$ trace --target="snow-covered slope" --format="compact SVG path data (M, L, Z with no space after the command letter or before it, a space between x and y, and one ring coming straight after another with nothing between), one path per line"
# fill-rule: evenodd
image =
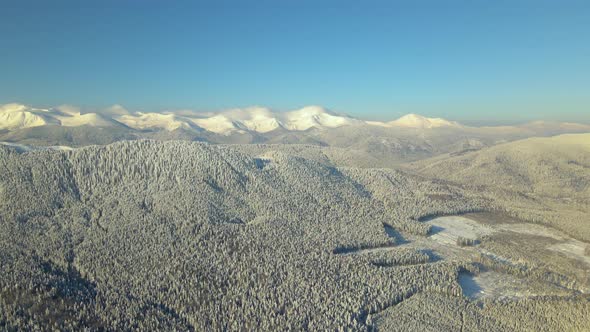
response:
M250 108L229 110L209 117L199 118L193 118L192 121L200 127L209 131L221 134L228 134L237 131L251 131L261 133L269 132L281 127L281 123L273 112L267 108L259 107L252 107Z
M217 115L205 118L196 118L190 119L194 124L208 131L220 134L228 134L237 130L237 128L230 118L220 114L221 115Z
M248 132L267 133L280 128L291 131L304 131L313 128L321 129L334 128L347 125L364 124L363 121L354 119L347 116L334 114L325 109L318 106L309 106L297 110L286 112L273 112L267 108L259 107L254 107L242 109L235 109L227 111L208 117L199 117L191 118L191 121L203 129L220 134L230 134L234 132Z
M0 141L0 145L11 147L15 149L19 152L27 152L41 150L50 150L69 151L74 150L74 148L67 146L42 146L28 145L9 142L4 142Z
M7 129L9 130L34 127L46 125L54 123L58 123L59 122L51 117L48 110L30 108L24 105L12 103L0 106L0 129Z
M153 129L161 129L171 131L181 128L184 129L196 129L189 120L182 117L179 117L173 114L147 113L135 112L137 113L123 115L115 117L116 120L132 128L140 130Z
M77 108L68 106L61 106L56 108L46 109L33 108L25 105L12 103L0 106L0 129L6 129L11 130L51 125L56 125L70 127L81 126L86 125L103 127L115 125L116 122L104 116L94 113L81 114Z
M428 118L420 115L414 114L408 114L398 119L390 122L385 123L385 126L390 127L403 127L410 128L427 129L445 127L460 127L461 125L456 122L447 120L440 118Z
M112 126L118 123L110 118L110 117L95 113L90 113L82 114L79 108L68 105L63 105L53 109L49 110L49 114L55 119L59 121L62 126L71 127L81 126L86 125L90 126L103 127Z
M358 120L348 116L334 113L319 106L310 106L287 112L278 112L262 107L252 107L240 109L233 109L217 113L198 113L189 111L157 113L131 112L119 105L114 105L103 110L99 113L81 113L78 108L71 106L63 106L47 109L37 109L19 104L7 104L0 107L0 129L12 130L47 125L58 125L70 127L87 125L94 126L111 126L117 124L123 124L131 128L139 130L160 130L173 131L179 129L206 130L217 134L228 135L235 133L253 132L262 134L281 129L289 131L304 131L314 128L319 130L345 126L362 125L369 125L385 127L403 127L427 129L441 127L460 127L458 123L437 118L428 118L413 114L407 115L397 120L389 122L374 122Z
M309 106L298 110L284 113L282 117L283 119L283 127L289 130L295 130L300 131L307 130L311 128L335 128L347 125L359 124L364 122L345 116L337 115L329 112L324 108L317 106Z
M157 113L139 112L132 112L119 105L115 105L94 113L83 112L77 107L66 105L45 109L14 103L0 106L0 130L8 131L49 125L67 127L77 127L82 126L105 127L117 126L149 132L162 131L175 131L179 129L201 133L208 132L228 136L247 133L263 135L273 132L303 132L316 129L311 135L330 132L328 129L344 127L353 127L371 132L395 131L402 128L414 129L432 133L431 129L444 128L460 131L475 131L489 135L503 136L514 135L521 137L539 136L578 132L590 132L590 126L582 124L537 121L522 125L483 127L466 127L457 122L439 118L430 118L415 114L408 114L390 122L366 121L353 118L346 115L335 113L319 106L309 106L286 112L276 111L263 107L240 108L211 113L202 113L188 110ZM305 133L293 133L297 135L308 135Z
M95 113L90 113L86 114L78 114L73 116L65 117L55 116L60 122L62 126L73 127L86 125L102 127L114 125L112 121L101 116Z

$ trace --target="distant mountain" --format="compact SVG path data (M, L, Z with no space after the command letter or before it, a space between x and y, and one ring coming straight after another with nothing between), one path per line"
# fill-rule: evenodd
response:
M571 132L590 132L590 126L582 124L536 121L517 126L475 127L467 127L457 122L440 118L430 118L415 114L408 114L390 122L366 121L330 111L320 106L309 106L286 112L279 112L263 107L252 107L228 110L215 113L202 113L191 111L165 112L159 113L132 112L117 104L98 112L84 113L74 106L61 106L53 108L42 109L14 103L0 106L0 130L12 131L27 128L46 126L61 126L66 127L89 126L98 127L121 126L140 131L154 131L163 130L167 131L184 130L228 136L248 133L256 135L277 132L304 132L312 130L326 130L344 127L367 127L372 130L379 128L398 131L405 129L422 130L426 131L439 129L463 131L467 132L496 133L500 135L524 134L523 138L538 135L552 135Z
M138 130L164 130L171 131L182 129L201 131L205 130L217 134L228 135L247 132L268 133L276 130L291 131L306 131L312 129L327 129L345 126L360 126L367 125L393 128L400 127L426 129L445 127L461 127L459 123L438 118L429 118L414 114L409 114L394 121L388 122L365 121L332 112L319 106L310 106L287 112L278 112L262 107L253 107L241 109L233 109L217 113L177 112L154 113L130 112L118 104L97 113L88 113L84 114L74 107L61 107L46 109L38 109L19 104L7 104L0 107L0 129L13 130L48 125L72 126L110 126L116 123Z
M305 131L313 128L318 129L336 128L342 126L363 124L365 122L350 117L333 113L319 106L310 106L288 112L274 112L267 108L259 107L254 107L242 109L235 109L226 111L207 117L193 117L187 116L188 120L203 129L214 133L228 135L237 132L241 133L245 132L268 133L276 130L299 131Z
M7 104L0 107L0 129L14 130L49 125L68 126L68 127L89 125L94 126L110 126L116 124L123 124L128 127L138 130L162 130L173 131L179 129L184 129L201 131L205 130L213 133L227 135L248 132L265 133L280 129L291 131L304 131L313 128L319 129L332 128L348 125L360 125L366 122L343 115L338 115L318 106L310 106L288 112L275 112L266 108L256 107L229 110L215 114L202 114L194 112L186 112L182 114L176 114L172 112L157 113L130 112L119 105L115 105L99 113L91 113L83 114L78 110L71 107L61 108L39 109L20 104Z
M462 125L457 122L447 120L440 118L428 118L420 115L414 114L408 114L396 120L384 123L382 122L367 122L372 125L376 125L386 127L401 127L423 129L427 129L445 127L462 127Z
M127 114L115 117L118 122L122 123L131 128L139 130L155 130L159 129L164 130L171 131L179 129L200 129L199 127L193 124L188 120L173 114L147 113L138 112L133 114Z
M72 106L64 106L42 109L19 104L8 104L0 107L0 141L41 146L64 145L74 147L97 144L106 144L122 140L145 139L199 141L222 144L307 144L348 149L367 156L369 160L378 162L362 163L363 166L388 166L394 163L414 161L447 153L463 153L507 142L531 137L590 132L590 126L581 124L545 122L538 121L516 126L476 127L465 126L457 122L439 118L430 118L414 114L409 114L390 122L365 121L331 111L319 106L310 106L287 112L280 112L262 107L232 109L215 113L201 113L189 110L157 113L132 112L119 105L114 105L106 109L87 114Z
M80 114L80 111L70 107L45 109L34 108L19 104L7 104L0 106L0 129L12 130L52 125L68 127L88 126L105 127L112 126L121 124L108 117L95 113Z
M41 126L52 124L58 124L59 122L51 116L47 110L29 108L23 105L17 104L7 104L0 107L0 129L12 130L26 128Z
M339 115L329 112L323 108L315 106L309 106L296 111L288 112L283 114L283 127L288 130L296 130L300 131L307 130L311 128L335 128L350 125L361 124L364 122L345 116Z

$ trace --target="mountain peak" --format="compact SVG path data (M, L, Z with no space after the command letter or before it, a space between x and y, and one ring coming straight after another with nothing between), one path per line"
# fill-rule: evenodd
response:
M25 105L17 103L10 103L8 104L0 105L0 113L18 112L22 112L28 109L29 107Z
M300 109L281 114L282 122L285 128L289 130L303 131L312 128L316 128L320 129L327 128L333 128L353 124L359 121L349 117L333 113L322 107L313 105L311 106L307 106Z
M310 105L291 112L298 112L302 114L313 115L325 114L329 114L330 112L326 109L323 107L315 105Z
M400 119L419 119L421 120L428 119L428 118L418 114L413 113L409 113L399 118Z
M117 116L128 115L132 113L130 112L122 106L118 104L115 104L101 111L102 114L113 116Z
M0 129L6 129L10 130L23 128L27 128L41 126L57 122L46 115L47 110L41 109L34 109L26 105L15 103L0 105Z
M428 129L432 128L447 127L457 127L461 126L459 123L440 118L429 118L417 114L411 113L406 115L405 115L396 120L389 122L388 125L392 126L396 126L412 128Z

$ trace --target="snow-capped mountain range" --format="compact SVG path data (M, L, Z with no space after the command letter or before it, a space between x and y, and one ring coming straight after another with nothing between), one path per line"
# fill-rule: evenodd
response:
M122 125L139 130L162 130L173 131L179 129L206 131L226 135L238 132L247 132L266 133L281 129L289 131L305 131L312 128L321 129L335 128L345 126L364 125L394 128L408 128L427 129L443 127L462 127L459 123L438 118L429 118L414 114L409 114L390 122L365 121L344 115L335 113L318 106L310 106L287 112L278 112L262 107L254 107L227 110L217 113L201 113L189 111L154 113L131 112L120 106L116 105L96 113L82 113L78 108L70 106L62 106L46 109L36 108L14 103L0 106L0 129L9 130L52 125L69 127L84 126L104 127Z
M264 134L275 132L303 132L311 129L324 130L350 126L400 131L407 129L422 131L444 128L464 131L477 130L497 133L523 131L546 134L555 134L571 132L590 132L590 126L585 124L536 121L516 126L478 127L477 128L465 126L457 122L439 118L430 118L415 114L408 114L390 122L366 121L330 111L319 106L309 106L286 112L275 111L264 107L252 107L237 109L232 109L214 113L203 113L189 110L157 113L131 112L118 104L96 112L83 112L77 107L66 105L50 108L37 108L21 104L12 103L0 106L0 131L10 132L21 129L47 126L70 127L88 126L101 128L110 127L150 132L157 131L172 132L179 129L199 133L212 133L224 136L247 133Z

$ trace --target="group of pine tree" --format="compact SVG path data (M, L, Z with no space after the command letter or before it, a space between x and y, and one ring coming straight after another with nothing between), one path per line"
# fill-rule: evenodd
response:
M493 301L480 308L463 297L457 275L475 267L476 262L432 261L427 253L415 250L394 250L368 255L342 255L347 250L396 246L396 240L385 232L384 225L409 234L427 236L431 228L418 220L425 216L494 209L493 202L441 181L432 181L392 169L338 168L282 153L266 154L263 161L226 147L186 142L129 141L103 146L92 146L70 151L39 151L24 153L0 146L0 330L183 331L376 330L389 314L397 317L398 326L382 325L381 330L406 330L421 319L411 319L413 314L440 320L433 327L459 322L454 312L464 312L472 328L484 330L531 330L555 316L551 326L575 329L588 323L590 306L587 298L540 298L500 305ZM453 199L431 200L430 195L445 195Z

